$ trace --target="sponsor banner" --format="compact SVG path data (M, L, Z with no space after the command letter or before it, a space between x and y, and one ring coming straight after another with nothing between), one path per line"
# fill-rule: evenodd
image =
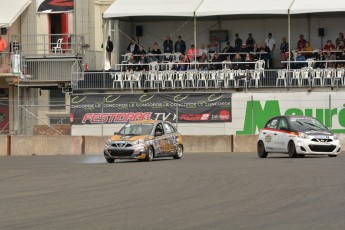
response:
M153 119L154 120L167 120L173 122L178 118L179 122L232 122L231 103L231 94L227 93L216 93L214 94L140 94L118 95L98 95L76 96L71 96L71 114L70 120L72 124L107 124L124 123L128 121Z
M64 12L73 11L74 9L74 0L36 0L37 12L42 13L51 13Z

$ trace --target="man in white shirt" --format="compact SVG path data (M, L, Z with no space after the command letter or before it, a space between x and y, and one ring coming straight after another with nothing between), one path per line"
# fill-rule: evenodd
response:
M268 37L265 40L266 43L270 50L269 58L270 62L270 68L273 68L273 56L276 45L276 42L274 38L272 38L272 33L270 33L272 32L268 33Z

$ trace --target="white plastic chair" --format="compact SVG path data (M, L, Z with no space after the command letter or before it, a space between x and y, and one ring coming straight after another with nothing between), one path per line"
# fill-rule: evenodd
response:
M118 72L116 73L111 73L111 77L113 80L113 87L114 89L117 88L118 83L119 84L121 89L125 88L124 87L124 83L123 81L124 77L124 73L122 72Z
M187 88L190 84L194 89L195 85L195 80L196 72L193 68L192 70L188 70L186 73L185 81L185 85Z
M324 69L323 85L326 86L326 85L329 86L333 86L333 78L335 74L335 69L331 68L326 68L328 69ZM328 84L329 83L331 84Z
M336 74L336 76L334 78L334 85L337 86L339 85L338 82L340 82L340 87L341 86L345 85L344 84L344 80L345 70L344 68L338 68Z
M181 88L184 88L184 80L186 72L184 71L176 71L176 78L174 84L175 89L177 87L177 83L180 83Z
M231 83L233 83L233 86L236 87L237 87L237 83L236 78L235 79L236 74L235 70L231 70L227 72L227 85L230 86L231 86Z
M287 78L286 74L287 76L287 70L285 69L280 69L278 72L278 76L276 82L276 86L277 88L279 84L280 86L281 80L284 84L284 87L288 86L287 85L286 76Z
M294 86L292 85L295 80L296 82L298 87L301 87L301 71L300 69L296 69L293 71L293 75L291 79L290 80L290 86Z
M323 86L323 82L322 77L323 72L322 70L318 68L319 69L315 69L313 72L312 77L312 86L321 86L321 87Z
M52 47L52 48L55 54L58 50L61 54L62 52L62 44L63 38L61 38L57 40L56 46Z
M207 88L207 79L208 71L199 71L199 73L197 77L197 88L201 87L200 86L200 83L204 83L205 88Z

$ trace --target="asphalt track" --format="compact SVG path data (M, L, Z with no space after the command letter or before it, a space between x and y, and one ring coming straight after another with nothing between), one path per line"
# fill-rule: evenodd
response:
M291 159L284 155L274 155L266 159L259 159L255 153L226 153L219 154L185 154L181 160L166 159L149 162L137 162L123 161L113 164L107 164L101 156L46 156L0 157L0 229L126 229L275 229L323 229L345 229L345 153L335 158L323 157L311 157Z

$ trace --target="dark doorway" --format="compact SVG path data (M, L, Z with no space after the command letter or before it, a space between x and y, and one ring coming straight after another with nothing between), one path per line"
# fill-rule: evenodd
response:
M51 45L52 47L56 46L57 41L62 38L62 48L66 50L68 43L68 14L66 13L60 13L56 14L49 14L50 28L50 37Z

